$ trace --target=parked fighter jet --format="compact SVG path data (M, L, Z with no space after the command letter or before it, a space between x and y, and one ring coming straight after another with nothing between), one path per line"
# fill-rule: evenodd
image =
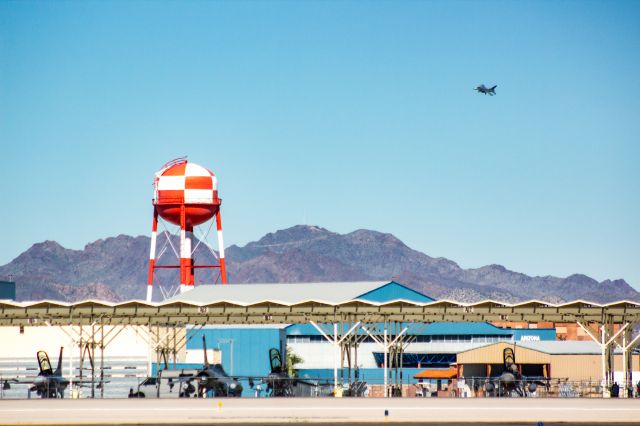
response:
M503 393L511 395L515 391L520 396L524 396L525 394L522 384L522 376L519 372L516 364L515 363L515 355L512 348L505 348L503 351L504 370L499 377L500 387L502 389Z
M63 347L61 347L56 371L52 370L51 364L48 355L45 351L37 351L37 359L40 372L34 379L15 379L5 380L3 386L6 390L10 387L10 383L17 384L26 384L31 385L29 392L36 392L39 397L46 398L63 398L64 391L69 384L69 380L62 376L62 365Z
M181 375L176 379L180 382L180 397L190 397L194 394L199 397L203 397L211 390L214 396L219 397L227 396L236 397L240 397L242 393L243 388L241 384L237 379L229 377L223 368L221 364L209 364L207 354L206 338L203 334L204 363L203 368L195 372L195 374ZM197 390L192 382L196 380Z
M512 348L504 348L503 353L504 370L499 376L488 380L485 385L485 390L497 396L516 396L525 397L529 394L534 393L539 386L543 386L548 389L550 384L549 378L536 376L525 376L520 373L516 364L514 352Z
M267 385L267 393L270 392L271 396L280 397L288 397L294 395L293 388L294 385L293 380L288 374L284 365L283 364L279 349L271 348L269 352L271 371L264 381Z
M153 384L157 384L156 380L168 379L171 390L179 382L179 397L203 397L211 390L216 397L240 397L243 390L240 380L247 381L250 389L265 390L267 395L273 397L288 397L304 395L311 395L311 388L317 393L329 388L327 384L314 380L291 377L288 373L279 350L275 348L271 348L268 353L271 370L267 376L228 376L221 364L209 364L207 354L206 339L203 335L204 363L202 369L192 370L170 370L166 368L160 371L160 376L153 380Z
M488 94L488 95L492 96L496 94L495 91L497 85L491 86L493 87L488 88L483 84L479 86L478 86L473 90L475 90L486 95Z

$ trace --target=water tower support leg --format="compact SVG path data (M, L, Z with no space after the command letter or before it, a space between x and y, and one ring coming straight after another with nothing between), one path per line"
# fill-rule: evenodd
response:
M148 283L146 301L151 303L152 299L153 282L155 263L156 246L157 236L158 213L156 208L154 206L154 214L153 219L151 239L150 250L150 257L148 276Z
M183 203L181 206L181 213L180 217L181 221L180 228L180 289L181 293L187 290L189 285L189 274L190 268L189 262L191 258L191 251L190 240L187 236L186 217L185 207Z
M220 271L221 280L222 284L227 284L227 279L225 262L224 245L222 229L221 218L221 213L219 210L216 215L216 221L218 240L219 255Z
M187 246L189 250L189 257L187 260L187 265L186 275L187 283L190 289L194 289L195 279L195 272L193 256L192 245L193 237L194 235L193 230L193 226L187 224L186 231L186 238Z

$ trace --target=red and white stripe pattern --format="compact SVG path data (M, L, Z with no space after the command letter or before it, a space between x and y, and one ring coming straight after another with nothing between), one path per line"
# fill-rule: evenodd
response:
M213 173L204 167L188 162L184 160L167 166L157 173L154 182L155 195L154 204L154 210L149 261L147 296L147 302L151 302L152 298L156 255L157 233L159 214L158 209L160 205L167 205L180 208L179 220L180 232L180 264L174 267L180 268L180 290L183 292L193 288L195 283L194 270L194 262L192 250L193 225L187 222L186 217L188 205L201 204L220 204L218 197L217 179ZM227 283L223 236L220 209L215 212L219 251L219 264L208 266L220 268L220 274L222 285Z
M151 240L150 249L150 259L148 275L148 282L146 299L147 303L152 301L153 282L155 265L155 260L157 237L158 213L154 207L154 215L153 219Z
M216 216L216 223L218 239L219 255L219 259L220 275L222 284L226 284L227 282L225 259L224 245L222 229L221 215L219 210Z
M218 198L217 178L212 172L205 168L196 164L185 161L170 166L162 170L156 174L155 185L155 204L210 204Z

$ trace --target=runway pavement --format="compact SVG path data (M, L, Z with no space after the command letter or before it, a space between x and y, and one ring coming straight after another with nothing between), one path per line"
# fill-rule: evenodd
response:
M249 423L276 424L301 422L330 424L339 423L377 423L468 424L472 423L538 425L540 421L546 425L561 422L581 424L610 423L640 424L640 400L586 399L407 399L344 398L302 399L213 399L159 400L155 399L55 400L0 400L0 425L12 425L123 424L220 424L224 423L245 424Z

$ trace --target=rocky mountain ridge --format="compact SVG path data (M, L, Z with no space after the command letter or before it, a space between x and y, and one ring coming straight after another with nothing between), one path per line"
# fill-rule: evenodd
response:
M464 269L449 259L432 257L410 248L391 234L361 229L342 235L316 226L299 225L271 233L242 247L232 245L226 249L229 281L235 283L279 282L284 283L330 281L395 280L430 296L468 302L490 299L512 302L533 299L539 299L554 303L578 299L600 302L619 300L640 300L640 294L623 280L607 280L599 282L585 275L575 274L565 278L551 276L533 277L509 270L500 265L490 265L474 269ZM92 298L116 301L144 298L147 280L149 237L120 235L87 244L83 250L69 250L52 241L37 243L6 265L0 267L0 277L11 277L17 284L18 300L50 299L72 301ZM158 241L159 264L176 263L172 258L172 245L160 234ZM167 291L177 280L177 271L161 270L155 275L160 287ZM202 243L196 250L195 257L201 262L213 262L214 254ZM215 283L218 279L216 270L199 270L196 282ZM170 241L177 247L175 237Z

